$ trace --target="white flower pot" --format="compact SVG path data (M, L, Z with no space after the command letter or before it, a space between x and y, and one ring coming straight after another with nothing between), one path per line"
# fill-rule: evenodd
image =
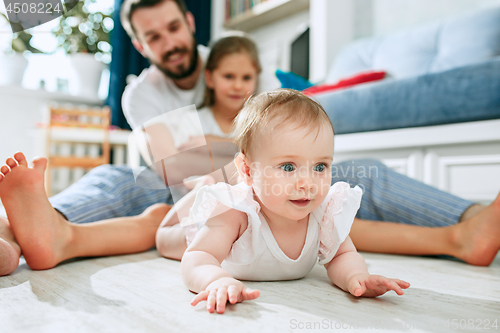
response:
M74 79L70 84L70 92L75 95L92 98L97 98L102 72L106 66L105 64L96 60L93 54L85 53L77 53L69 55L70 63L74 73Z
M28 60L20 53L6 54L0 54L0 85L13 85L20 86L22 82L23 76L26 68L28 64Z

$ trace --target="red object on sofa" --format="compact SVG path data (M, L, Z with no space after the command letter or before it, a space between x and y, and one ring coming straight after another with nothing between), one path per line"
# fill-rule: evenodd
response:
M387 73L384 71L370 71L357 74L354 76L342 79L336 83L325 84L321 84L313 86L302 91L305 95L312 95L320 93L328 92L341 89L351 87L360 84L375 81L381 80L385 78Z

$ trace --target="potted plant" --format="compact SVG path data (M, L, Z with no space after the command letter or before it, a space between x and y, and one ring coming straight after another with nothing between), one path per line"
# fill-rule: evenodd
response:
M28 64L27 60L24 56L24 52L38 53L42 52L29 44L33 36L29 32L23 31L12 34L12 37L8 44L7 48L0 53L0 85L21 85L24 72ZM4 19L6 24L9 23L8 18L2 13L0 13L1 17Z
M61 17L60 23L57 29L53 30L53 34L57 37L59 47L63 49L69 56L70 62L75 73L76 81L73 87L70 86L70 90L81 96L96 97L98 90L102 72L105 67L111 60L111 46L109 43L109 34L113 27L113 21L110 16L112 12L112 8L108 10L96 10L96 0L81 0L71 10L64 13Z

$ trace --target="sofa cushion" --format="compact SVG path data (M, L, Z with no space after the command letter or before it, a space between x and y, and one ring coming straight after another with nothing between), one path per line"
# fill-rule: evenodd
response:
M369 83L351 89L316 95L315 99L321 103L330 117L337 134L423 126L472 121L500 118L500 59L495 59L483 63L461 67L438 73L432 73L410 78L395 80L386 80L375 83Z
M303 93L310 96L314 96L314 95L333 91L352 87L358 85L370 82L379 81L385 78L387 73L383 71L370 71L366 72L359 73L351 77L346 78L342 79L335 83L326 83L312 86L306 89L302 90Z
M325 81L330 83L362 71L373 70L385 70L392 76L396 78L404 78L442 71L485 61L496 56L500 56L500 6L472 13L468 15L429 24L401 32L386 36L357 41L346 47L337 58Z
M293 72L285 72L279 69L278 68L275 72L276 77L279 81L281 85L281 88L286 88L301 91L308 88L313 86L313 83L312 83L303 77Z

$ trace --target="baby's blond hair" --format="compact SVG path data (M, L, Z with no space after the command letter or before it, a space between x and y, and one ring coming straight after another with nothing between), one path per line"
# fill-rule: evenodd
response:
M317 128L318 132L322 125L326 125L334 131L330 120L328 116L321 105L302 93L291 89L278 89L261 93L247 100L233 123L233 131L234 143L240 147L241 153L248 155L250 148L258 135L262 135L262 129L266 129L270 130L269 127L274 120L278 120L277 125L273 128L276 129L282 124L292 123L300 127Z

